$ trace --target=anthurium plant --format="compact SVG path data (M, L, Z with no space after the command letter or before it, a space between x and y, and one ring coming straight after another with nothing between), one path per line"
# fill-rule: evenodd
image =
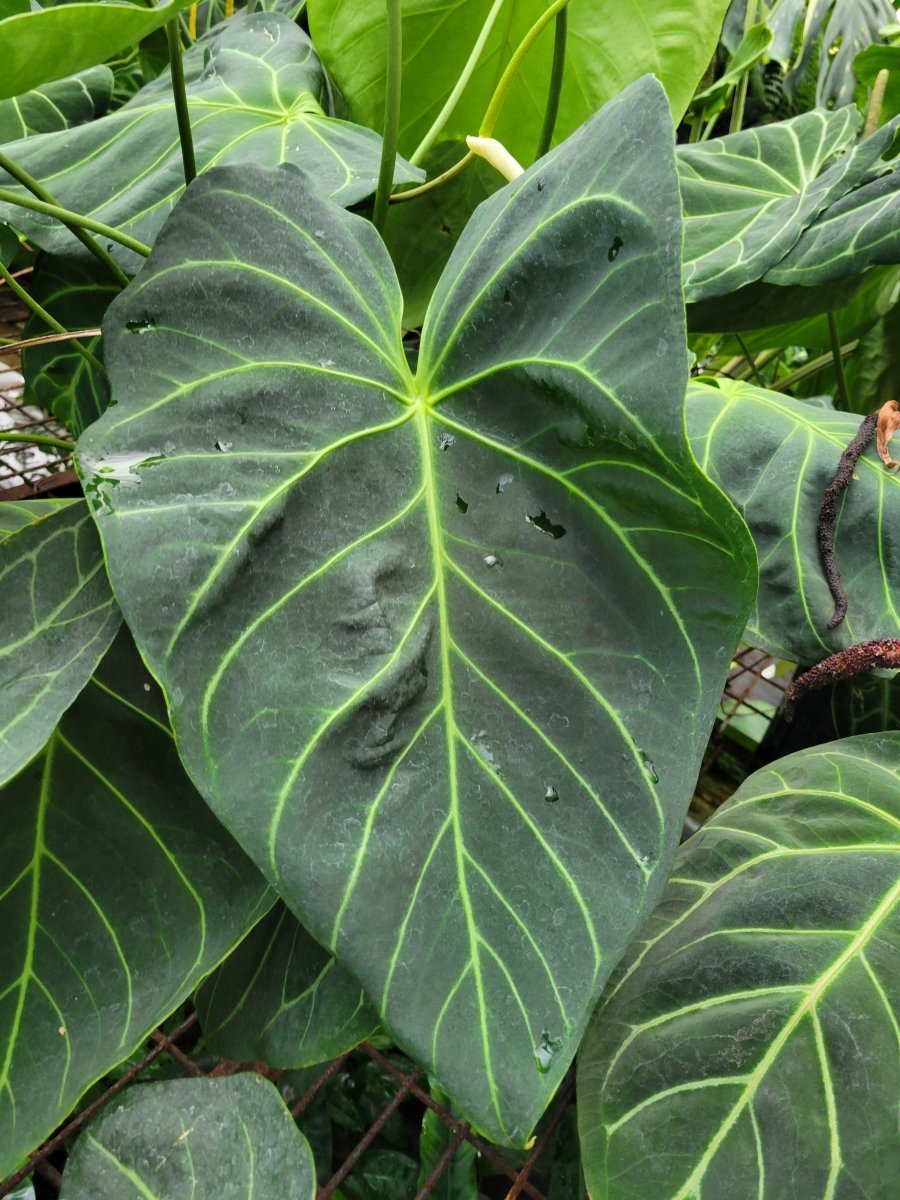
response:
M457 1117L500 1146L524 1148L577 1054L581 1185L594 1200L889 1197L898 1078L900 739L891 671L900 664L900 487L887 443L900 420L887 388L900 250L896 128L860 79L819 106L774 120L761 106L788 5L732 4L704 1L489 0L271 3L30 5L0 2L0 46L11 65L0 88L0 276L31 313L21 346L27 398L55 414L74 438L35 438L74 460L80 495L0 503L0 568L5 594L0 676L0 1175L25 1179L30 1152L163 1021L192 999L209 1053L292 1071L327 1063L374 1034L418 1064ZM64 1169L61 1196L138 1195L315 1196L314 1155L270 1082L247 1077L146 1084L86 1126ZM678 846L731 661L742 640L804 668L790 701L877 667L882 714L757 770L697 834ZM481 1197L474 1153L448 1175L447 1197ZM425 1123L420 1154L440 1156L440 1136Z

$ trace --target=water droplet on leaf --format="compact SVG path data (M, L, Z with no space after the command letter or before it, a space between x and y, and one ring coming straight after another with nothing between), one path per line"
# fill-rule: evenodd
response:
M555 1039L545 1027L541 1032L540 1039L534 1050L535 1061L538 1069L541 1073L547 1073L551 1068L554 1058L562 1048L562 1039L557 1037Z
M497 556L493 554L484 555L484 563L490 568L503 565Z
M659 776L654 766L647 753L643 750L639 750L639 754L643 764L646 774L654 784L659 783Z

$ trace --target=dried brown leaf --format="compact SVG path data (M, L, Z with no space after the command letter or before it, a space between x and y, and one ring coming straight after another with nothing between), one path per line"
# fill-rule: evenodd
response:
M889 456L888 445L894 433L900 426L900 404L895 400L890 400L885 403L879 411L877 420L876 439L876 448L887 469L893 469L900 468L900 463Z

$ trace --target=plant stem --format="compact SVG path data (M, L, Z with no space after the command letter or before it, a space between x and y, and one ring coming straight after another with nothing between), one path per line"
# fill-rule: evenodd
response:
M0 442L21 442L34 445L42 445L64 450L70 453L75 450L75 443L47 435L36 434L31 432L17 432L6 430L0 430Z
M0 261L0 275L16 296L40 319L58 333L67 335L68 331L28 293L8 271ZM93 354L76 339L69 339L74 349L95 369L99 372L104 379L108 379L106 369Z
M69 230L110 272L121 286L127 286L129 281L127 276L111 257L84 228L67 220L62 220ZM45 203L59 207L54 197L35 179L0 151L0 167L19 182L38 199Z
M390 196L390 202L395 203L414 199L440 186L456 176L476 157L470 150L464 157L441 174L421 185L405 191L395 193Z
M832 353L838 393L844 411L850 411L850 402L843 362L843 354L840 339L840 335L836 317L833 311L829 311L827 315L832 348Z
M805 364L788 376L775 382L770 386L770 390L778 392L785 392L795 384L812 375L828 365L833 361L833 352L828 352ZM858 348L859 340L857 339L840 347L840 358L847 357Z
M551 19L567 5L570 0L554 0L530 29L514 52L493 94L478 132L479 136L486 137L492 136L502 108L522 62L539 36Z
M729 133L739 132L742 126L749 79L749 69L742 74L735 90L729 127ZM748 0L744 25L744 36L746 37L755 22L757 9L757 0Z
M7 353L20 352L24 349L47 344L52 344L62 341L101 336L102 330L98 328L79 330L71 330L64 333L57 333L20 340L10 339L0 339L0 350Z
M889 78L889 71L885 68L878 72L874 81L868 108L863 135L863 139L874 133L878 127L887 85Z
M748 348L744 339L739 333L735 333L735 337L739 345L745 359L758 386L765 387L765 382L753 357Z
M476 68L485 44L491 32L505 0L494 0L470 55L451 93L431 127L408 160L414 165L419 165L440 135L457 104L463 91L468 84Z
M0 188L0 202L6 202L53 217L68 227L75 226L91 231L118 243L144 257L150 256L150 247L112 227L64 208L56 204L20 195L6 188Z
M399 131L402 65L402 25L401 0L385 0L387 19L387 39L386 54L387 64L384 124L380 167L372 219L377 231L383 235L395 170Z
M539 139L535 159L541 158L549 150L559 110L560 98L566 55L567 42L568 10L564 7L556 14L553 56L550 80L543 124Z
M167 23L166 29L172 86L182 155L185 182L188 186L197 175L189 112L186 95L181 43L178 17Z

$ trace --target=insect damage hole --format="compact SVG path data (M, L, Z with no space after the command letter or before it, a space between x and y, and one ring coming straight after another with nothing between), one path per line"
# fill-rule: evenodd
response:
M537 529L542 532L549 535L556 541L566 535L566 530L563 525L553 523L547 515L543 508L538 515L534 516L526 514L526 520Z

